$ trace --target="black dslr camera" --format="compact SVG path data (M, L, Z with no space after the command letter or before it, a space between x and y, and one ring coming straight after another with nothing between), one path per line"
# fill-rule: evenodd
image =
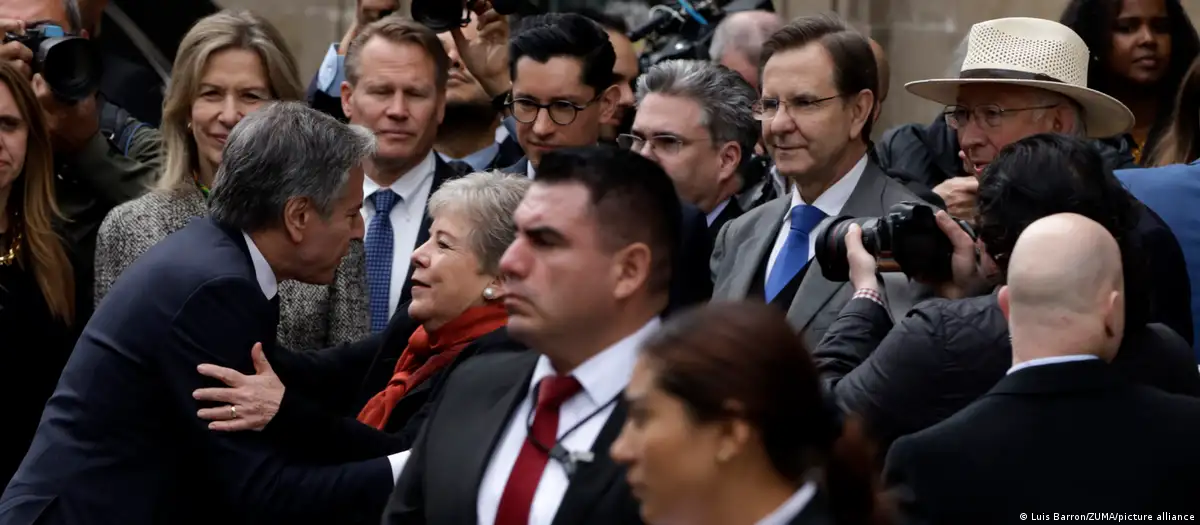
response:
M908 277L927 283L939 283L952 281L951 258L954 246L936 223L936 210L928 205L911 202L901 202L891 207L885 217L866 218L839 217L830 222L817 236L814 255L821 268L823 277L834 282L849 281L849 267L845 237L850 225L859 224L862 229L862 242L866 250L877 258L892 259ZM965 221L954 219L973 239L976 235Z
M90 41L80 37L68 35L62 27L52 24L43 24L27 29L24 35L7 33L4 38L5 43L13 41L21 42L33 52L32 71L41 74L56 97L65 102L77 102L93 95L98 89L102 72L102 68L99 57Z

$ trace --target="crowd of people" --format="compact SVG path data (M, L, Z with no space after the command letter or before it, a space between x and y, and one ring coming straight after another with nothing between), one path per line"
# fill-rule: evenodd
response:
M0 457L0 525L157 524L660 524L665 525L970 524L1066 521L1191 522L1200 508L1200 254L1200 37L1178 0L1072 0L1059 21L1004 17L972 25L945 77L906 83L907 92L945 107L932 121L876 131L889 80L888 49L829 13L784 20L764 10L731 13L715 31L709 60L671 59L641 70L626 20L590 10L509 18L478 1L460 26L439 34L405 16L398 0L357 0L357 21L329 51L306 90L280 31L253 12L221 11L197 22L180 43L157 123L140 121L104 93L69 104L48 85L33 53L18 39L0 46L0 364L10 377L0 388L11 407ZM0 3L0 27L16 35L48 24L74 35L97 34L96 1L13 0Z

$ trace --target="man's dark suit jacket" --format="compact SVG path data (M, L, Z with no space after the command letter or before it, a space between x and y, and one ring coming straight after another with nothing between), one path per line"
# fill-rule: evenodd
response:
M472 357L500 352L518 352L526 350L524 346L508 337L507 330L502 328L476 339L462 351L452 364L406 393L393 409L382 431L357 421L357 415L367 401L385 388L393 375L397 361L407 347L409 338L419 325L406 315L406 308L402 306L384 331L358 342L316 352L280 352L271 364L287 388L277 412L264 431L272 439L306 458L327 462L347 462L381 457L410 449L424 423L432 411L434 402L451 372Z
M901 507L917 521L936 524L1021 523L1023 514L1032 522L1039 513L1082 514L1101 512L1198 514L1200 504L1200 401L1125 382L1106 362L1093 360L1036 366L1008 374L984 397L944 422L896 441L888 456L885 474L890 484L896 485Z
M330 96L318 87L318 75L314 75L306 91L306 99L310 107L327 114L343 122L347 122L348 118L343 111L341 99L337 97Z
M681 201L682 224L680 249L675 255L670 288L669 303L665 314L682 310L690 306L706 302L712 297L713 283L709 269L708 262L713 250L713 237L709 235L706 215L694 205ZM527 176L528 162L527 157L502 171L511 174Z
M464 362L448 379L435 408L418 438L384 516L383 523L393 525L455 524L468 525L477 523L477 496L485 470L496 446L516 408L526 395L539 355L532 351L483 354ZM608 449L619 434L626 416L627 406L619 399L593 445L594 462L580 464L566 491L553 521L553 525L635 525L641 523L638 506L625 479L625 470L611 460Z
M196 373L198 364L211 363L253 374L248 348L261 341L272 355L279 307L263 295L242 233L228 230L203 217L154 246L117 281L84 330L45 409L39 428L25 460L0 500L0 525L162 524L359 522L377 517L393 487L391 467L386 459L326 467L298 463L279 452L260 432L214 433L195 414L199 407L191 392L218 383Z
M986 394L1004 377L1013 360L1008 324L994 293L983 296L954 300L935 298L920 303L894 324L885 308L866 298L852 299L842 310L812 354L823 384L844 411L856 413L864 419L881 450L885 450L896 438L928 428L952 416ZM1188 345L1179 335L1163 324L1141 325L1126 324L1122 345L1110 366L1130 381L1150 386L1168 393L1200 397L1200 377Z

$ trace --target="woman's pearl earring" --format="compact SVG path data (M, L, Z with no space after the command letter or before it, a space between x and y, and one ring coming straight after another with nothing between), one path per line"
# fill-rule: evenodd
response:
M497 294L494 288L490 287L486 287L483 291L483 295L484 299L490 301L496 299Z

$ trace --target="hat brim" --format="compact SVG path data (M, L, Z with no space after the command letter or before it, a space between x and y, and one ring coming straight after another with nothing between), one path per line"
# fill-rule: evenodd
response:
M998 84L1033 87L1059 93L1073 100L1081 106L1088 137L1105 138L1124 134L1131 130L1134 124L1134 115L1126 106L1116 99L1098 91L1059 82L1017 79L932 79L907 83L905 87L907 91L919 97L949 106L957 103L958 91L961 86L979 84Z

